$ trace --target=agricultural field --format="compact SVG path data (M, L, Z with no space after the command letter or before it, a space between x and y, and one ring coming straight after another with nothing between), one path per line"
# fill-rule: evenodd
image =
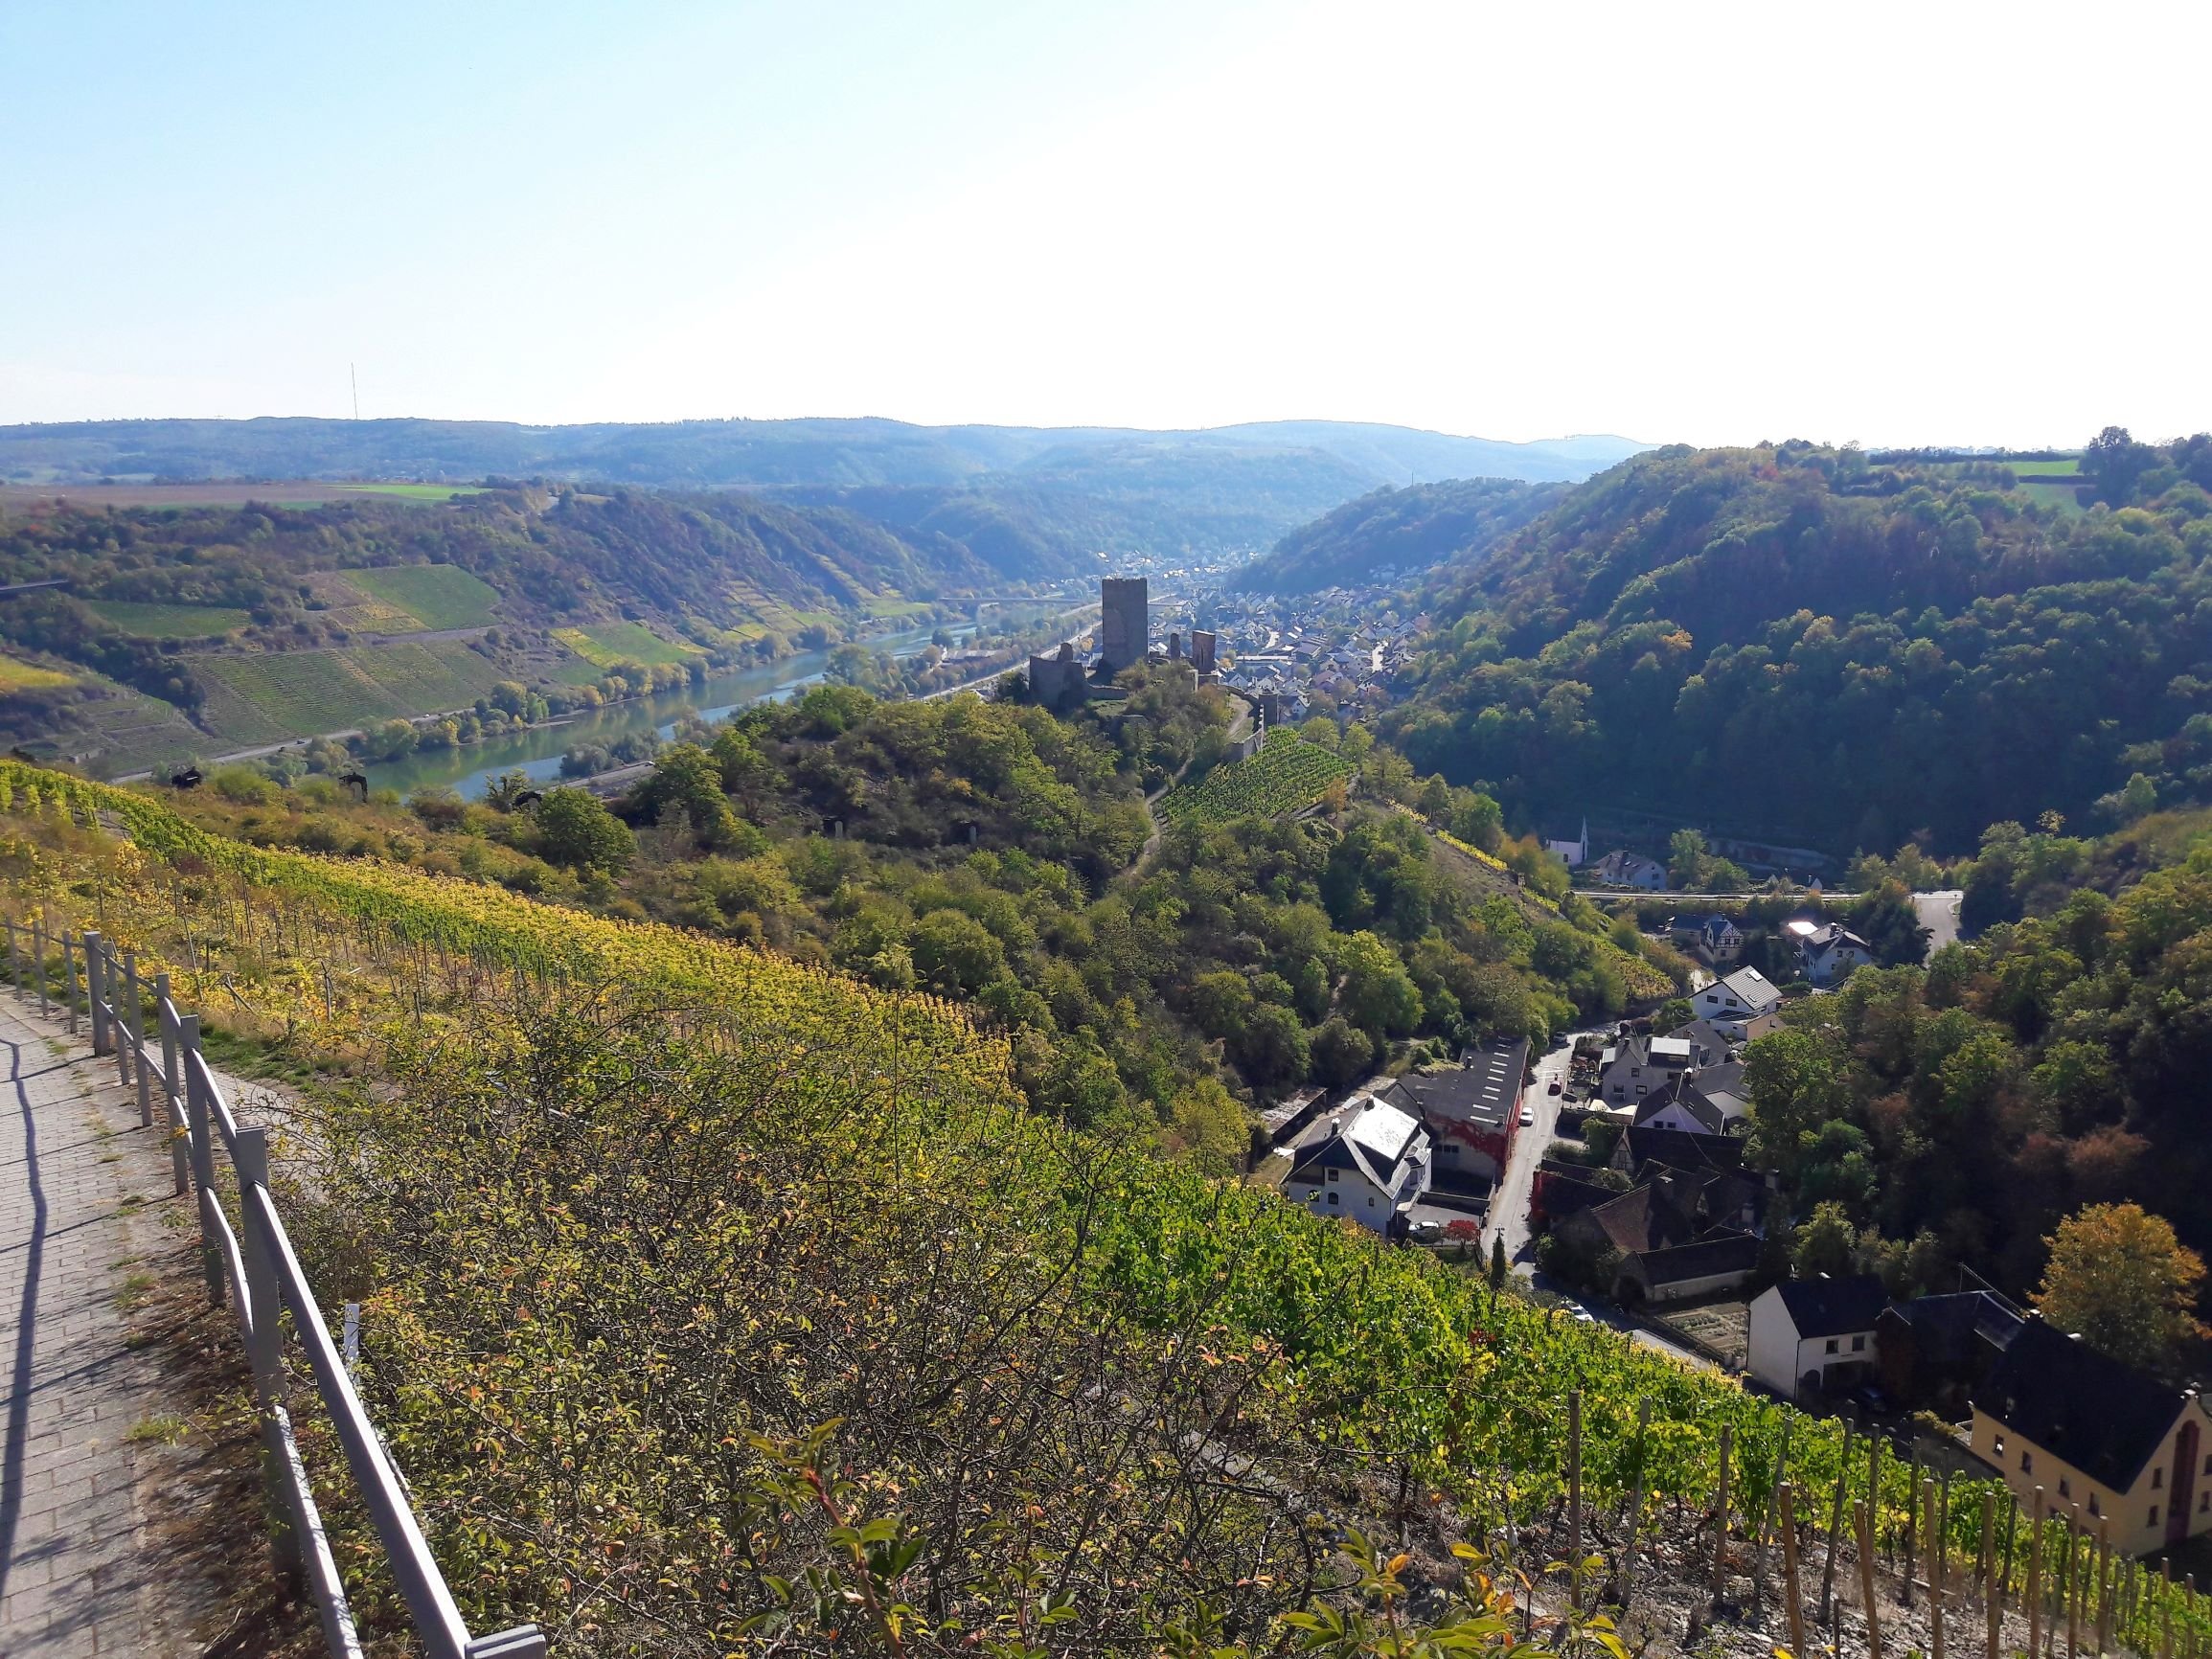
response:
M207 691L202 718L218 737L241 743L266 742L361 727L394 717L430 714L466 706L488 693L500 676L495 667L456 641L311 651L197 658L193 666Z
M59 689L73 683L74 676L0 654L0 695L18 692Z
M2053 461L2011 461L2005 463L2018 478L2073 478L2079 476L2079 457L2067 457Z
M252 503L308 508L363 496L435 505L481 491L474 487L411 484L350 484L327 481L303 480L283 482L159 484L144 483L62 483L0 485L0 507L24 506L62 499L79 506L177 508L241 506Z
M638 624L626 621L553 630L553 636L589 664L603 670L627 661L650 666L684 664L702 652L696 646L671 644Z
M1331 784L1350 775L1354 767L1338 755L1286 731L1273 733L1263 751L1249 760L1218 765L1194 784L1177 784L1158 802L1158 814L1169 823L1215 823L1246 816L1275 817L1319 802Z
M459 497L484 492L479 487L434 484L383 483L379 484L351 484L334 487L338 495L371 495L395 499L431 503L444 503Z
M352 570L343 574L346 583L415 619L424 629L441 630L487 625L493 621L493 608L499 597L496 591L471 573L453 565L427 564Z
M122 601L94 600L85 602L88 608L127 634L143 638L186 640L217 637L243 629L251 620L246 611L233 608L186 604L147 603Z

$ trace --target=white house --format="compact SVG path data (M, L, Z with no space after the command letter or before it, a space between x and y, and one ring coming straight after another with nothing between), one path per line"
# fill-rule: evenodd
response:
M1380 1234L1389 1235L1394 1220L1427 1192L1430 1182L1431 1143L1428 1133L1406 1112L1365 1096L1357 1096L1329 1118L1318 1121L1293 1148L1293 1164L1282 1189L1286 1196L1323 1216L1347 1216Z
M1544 841L1545 851L1562 859L1571 869L1580 867L1588 861L1588 831L1586 816L1582 825L1581 836L1578 841Z
M1589 875L1598 882L1606 885L1655 892L1664 890L1668 878L1665 867L1653 859L1623 850L1617 850L1605 855L1589 868Z
M1633 1034L1601 1053L1599 1098L1608 1107L1635 1103L1655 1089L1676 1078L1693 1065L1695 1057L1691 1043L1680 1038L1651 1038Z
M1880 1280L1870 1274L1846 1277L1793 1280L1771 1286L1751 1302L1748 1310L1748 1370L1754 1377L1788 1399L1853 1386L1872 1375L1877 1357L1876 1324L1890 1300Z
M1754 967L1741 967L1699 990L1692 999L1695 1016L1709 1022L1732 1041L1745 1041L1745 1028L1751 1022L1778 1009L1782 1000L1779 990Z
M1669 923L1670 940L1679 948L1693 951L1713 966L1723 968L1732 965L1741 955L1744 943L1742 933L1728 917L1715 913L1700 920L1675 918Z
M1837 923L1800 920L1788 923L1788 930L1795 941L1799 974L1816 988L1827 989L1838 983L1857 967L1873 965L1875 958L1868 942Z

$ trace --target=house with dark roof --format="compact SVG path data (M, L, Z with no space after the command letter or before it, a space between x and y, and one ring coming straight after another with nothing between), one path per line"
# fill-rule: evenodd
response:
M1614 1264L1607 1290L1616 1303L1674 1301L1741 1287L1759 1267L1759 1240L1746 1232L1713 1227L1703 1211L1704 1182L1654 1167L1643 1184L1602 1202L1573 1210L1551 1230L1588 1262L1611 1261Z
M1752 1376L1786 1398L1802 1398L1853 1387L1871 1375L1877 1356L1877 1326L1889 1299L1880 1280L1871 1274L1788 1281L1769 1287L1751 1302L1748 1310L1747 1368Z
M1599 1099L1608 1106L1633 1104L1655 1089L1680 1076L1695 1063L1690 1044L1680 1039L1631 1034L1604 1050L1600 1057Z
M1685 1170L1737 1170L1741 1168L1746 1144L1741 1137L1630 1125L1621 1133L1610 1161L1611 1167L1635 1178L1646 1164L1655 1162Z
M1742 1095L1718 1086L1709 1091L1700 1073L1686 1072L1643 1098L1636 1107L1632 1123L1634 1127L1672 1130L1696 1135L1725 1136L1740 1125L1748 1128L1748 1107ZM1716 1072L1737 1074L1726 1080L1740 1090L1740 1066L1715 1067Z
M1291 1169L1282 1187L1285 1196L1322 1216L1346 1217L1388 1237L1402 1216L1428 1190L1431 1145L1426 1131L1405 1111L1365 1096L1357 1096L1327 1119L1319 1120L1294 1144Z
M1874 964L1874 950L1866 940L1838 923L1805 920L1789 922L1787 932L1794 943L1796 964L1799 975L1816 988L1832 988L1858 967Z
M1684 1300L1739 1289L1756 1274L1760 1261L1761 1241L1747 1233L1717 1232L1686 1245L1642 1252L1623 1260L1616 1300L1659 1303Z
M1427 1132L1434 1147L1434 1169L1440 1178L1461 1177L1494 1183L1505 1167L1516 1128L1529 1059L1528 1038L1498 1038L1465 1055L1462 1065L1432 1072L1404 1074L1378 1092L1377 1099L1414 1117Z
M2145 1555L2212 1531L2212 1423L2196 1390L2172 1387L2087 1347L2031 1314L1972 1398L1971 1449L2003 1473L2024 1503L2041 1488L2054 1511L2093 1532L2109 1527L2112 1548L2130 1556Z
M1986 1290L1926 1296L1885 1307L1877 1323L1877 1345L1881 1386L1894 1404L1904 1409L1932 1411L1952 1421L1962 1420L1970 1415L1970 1399L2022 1328L2022 1316L2005 1300Z

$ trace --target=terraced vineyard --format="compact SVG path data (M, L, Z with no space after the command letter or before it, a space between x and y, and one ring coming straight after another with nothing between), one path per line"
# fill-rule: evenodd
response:
M1262 752L1248 760L1219 764L1197 781L1171 788L1158 803L1159 816L1171 823L1189 821L1216 823L1247 816L1275 817L1319 802L1331 784L1351 775L1353 765L1335 753L1283 730L1271 734Z
M492 608L499 598L496 590L467 571L453 565L427 564L353 570L345 574L350 584L415 618L424 629L441 630L487 625L494 620Z
M245 610L224 607L98 600L86 602L89 609L130 635L148 638L199 639L219 636L244 628L251 619Z
M630 621L554 630L554 636L586 662L602 670L626 661L651 666L682 664L700 654L699 648L671 644L642 625Z
M1931 1556L1928 1515L1961 1589L1995 1519L2015 1595L2050 1562L2126 1647L2200 1650L2206 1603L2126 1562L2113 1574L2051 1520L2031 1551L2001 1486L1964 1478L1916 1491L1917 1469L1812 1420L1416 1253L1021 1111L1007 1080L1008 1047L946 1002L888 993L704 935L552 908L489 886L238 844L187 823L159 798L0 761L0 909L103 932L173 978L229 1039L393 1073L407 1088L352 1088L304 1145L343 1147L301 1191L312 1268L361 1272L371 1397L472 1626L514 1621L653 1632L650 1651L757 1651L746 1620L771 1615L810 1635L792 1654L840 1653L848 1570L903 1608L927 1595L932 1549L966 1564L1015 1553L1017 1583L967 1571L943 1592L963 1631L1026 1613L1048 1571L1066 1575L1049 1617L1102 1637L1083 1651L1175 1651L1142 1592L1154 1575L1179 1574L1174 1605L1222 1603L1264 1634L1358 1591L1310 1547L1323 1527L1395 1536L1422 1559L1457 1547L1542 1578L1556 1617L1570 1536L1607 1557L1577 1595L1604 1599L1629 1535L1644 1545L1643 1641L1680 1628L1665 1579L1734 1592L1774 1566L1766 1537L1784 1457L1810 1532L1865 1500L1882 1575ZM396 1623L356 1501L336 1491L326 1513L358 1609L379 1634ZM826 1554L790 1494L901 1543L873 1557ZM1087 1517L1040 1566L1017 1515ZM1277 792L1314 764L1286 739L1254 768ZM1736 1656L1773 1648L1770 1628L1693 1650ZM786 1588L810 1571L828 1584L818 1611ZM1270 1639L1203 1649L1243 1655L1285 1650ZM1516 1648L1505 1626L1455 1652ZM1915 1647L1885 1588L1899 1652ZM650 1573L608 1572L609 1558L651 1560ZM913 1654L977 1650L917 1641ZM1719 1544L1706 1516L1726 1493Z
M380 720L465 707L489 692L499 676L494 666L458 641L388 645L370 648L253 655L214 655L195 659L195 670L208 688L203 716L220 737L243 742L271 741L306 734L340 731Z

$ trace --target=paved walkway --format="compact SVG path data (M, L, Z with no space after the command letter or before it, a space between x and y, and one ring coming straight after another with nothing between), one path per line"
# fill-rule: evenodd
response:
M143 1493L164 1454L158 1439L130 1433L168 1411L154 1358L130 1347L125 1303L145 1283L131 1281L172 1240L160 1216L175 1204L161 1131L138 1128L135 1097L117 1086L113 1059L91 1059L88 1039L68 1040L63 1020L45 1020L0 989L0 1375L7 1389L0 1410L0 1659L58 1659L75 1655L194 1653L175 1579L153 1537Z

